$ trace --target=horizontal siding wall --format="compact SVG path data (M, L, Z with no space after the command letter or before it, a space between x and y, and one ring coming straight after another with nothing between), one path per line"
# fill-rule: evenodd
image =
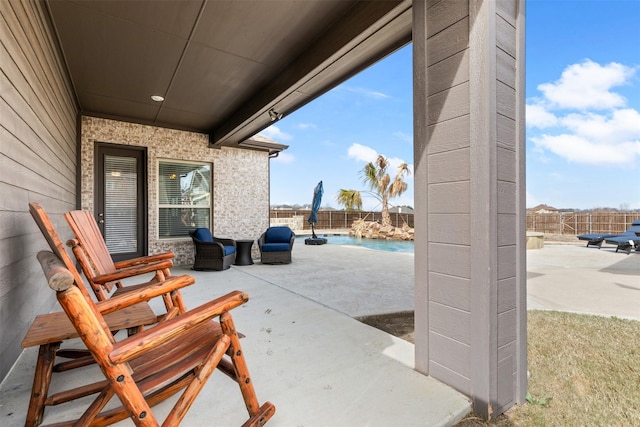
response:
M517 202L516 187L518 168L516 145L517 138L516 129L516 38L516 1L496 1L496 37L497 41L496 58L497 99L496 106L497 169L498 191L498 224L497 231L498 255L497 300L498 308L497 331L497 367L498 375L496 412L500 413L515 403L516 398L518 358L517 333L518 323L517 291L518 283L517 279L516 258L518 254L516 227Z
M36 258L37 252L48 247L28 211L28 204L33 201L40 203L50 215L63 239L70 237L62 214L76 206L76 123L77 111L70 86L56 49L41 2L6 0L0 3L0 272L0 379L4 378L21 351L20 341L36 315L48 312L54 304L55 297L48 287Z
M468 394L471 392L471 366L470 265L470 217L469 58L469 10L467 1L439 1L427 10L427 57L428 145L427 150L428 250L429 374Z

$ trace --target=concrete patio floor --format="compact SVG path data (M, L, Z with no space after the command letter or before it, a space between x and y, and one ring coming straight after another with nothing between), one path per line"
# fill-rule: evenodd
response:
M615 251L615 247L605 245L600 249L592 247L588 248L581 242L574 244L545 244L543 249L527 250L527 305L529 310L535 309L563 311L616 317L640 320L640 252L633 251L629 254Z
M247 336L242 341L260 403L269 400L276 405L276 413L268 426L444 426L454 424L471 410L468 399L451 388L415 371L412 344L354 320L353 317L413 310L413 254L382 252L336 245L306 246L298 241L294 247L293 264L236 266L224 272L195 272L185 267L174 267L173 274L194 274L197 284L182 290L187 307L194 307L229 291L239 289L248 293L251 301L233 312L236 327ZM640 319L640 308L637 304L640 287L640 253L618 254L607 248L600 250L573 245L547 245L542 249L527 251L529 309L552 309ZM246 418L246 411L236 385L224 375L217 373L212 376L184 421L185 426L215 425L230 426L242 424ZM0 425L5 426L23 426L37 349L25 351L0 387ZM53 422L75 416L79 401L46 409L44 423ZM55 375L52 388L72 384L77 371ZM171 401L155 406L159 416L168 411ZM83 368L82 380L97 374L94 367ZM160 310L160 300L153 303ZM115 425L132 425L127 421Z

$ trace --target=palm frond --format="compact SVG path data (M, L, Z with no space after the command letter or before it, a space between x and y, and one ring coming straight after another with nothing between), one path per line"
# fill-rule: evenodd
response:
M359 191L355 190L340 189L339 193L336 197L337 202L344 206L347 211L354 210L362 210L362 199L361 195Z
M407 190L408 186L408 184L402 180L401 176L396 176L396 177L393 182L389 188L389 197L392 198L399 196Z
M411 172L407 163L403 163L398 166L398 167L396 175L401 177L404 176L408 176L412 173Z
M378 181L377 170L373 163L370 162L366 164L361 172L362 178L363 183L368 186L369 189L372 190L376 189L378 185Z

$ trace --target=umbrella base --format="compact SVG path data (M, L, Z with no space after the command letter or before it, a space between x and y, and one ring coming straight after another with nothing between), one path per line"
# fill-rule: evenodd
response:
M321 238L318 237L314 238L309 238L305 239L305 244L308 245L322 245L327 243L327 239L325 238Z

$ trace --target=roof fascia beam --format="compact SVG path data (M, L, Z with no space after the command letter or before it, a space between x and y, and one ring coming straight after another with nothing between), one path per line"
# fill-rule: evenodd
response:
M267 110L273 108L280 113L288 114L319 96L360 71L407 43L411 41L411 0L399 0L397 1L374 1L357 3L344 18L337 22L332 29L311 45L303 54L285 68L279 76L224 120L224 124L210 131L209 136L211 147L235 145L250 137L272 124Z

